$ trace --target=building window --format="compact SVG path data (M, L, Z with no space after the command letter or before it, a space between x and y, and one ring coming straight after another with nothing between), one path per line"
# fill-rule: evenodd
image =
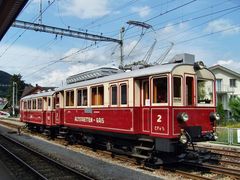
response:
M222 89L222 79L216 79L216 89L219 93Z
M87 106L87 89L85 88L86 89L81 89L77 90L77 106Z
M104 87L102 86L98 86L96 87L92 87L91 89L91 93L92 105L103 105L104 103Z
M204 104L208 104L213 103L213 81L211 80L198 79L197 82L197 87L198 99L198 103Z
M173 101L177 103L180 103L181 101L181 93L182 95L181 90L181 77L174 77L173 80L174 91L173 96Z
M230 79L230 87L236 87L236 79Z
M162 78L157 78L153 79L153 103L167 103L167 93L168 95L167 88L167 77L160 77Z
M69 90L71 91L66 91L66 106L74 106L74 90Z
M120 87L121 101L121 105L126 105L127 103L127 84L121 84Z
M112 85L111 88L111 105L117 105L117 86L116 85Z
M36 99L33 99L32 102L32 109L36 109Z
M42 99L38 99L37 101L37 105L38 109L42 109Z

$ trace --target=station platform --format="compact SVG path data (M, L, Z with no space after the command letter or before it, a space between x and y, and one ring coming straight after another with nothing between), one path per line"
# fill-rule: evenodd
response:
M21 122L19 118L0 118L0 121L12 124L16 125L23 126L26 124L22 122Z

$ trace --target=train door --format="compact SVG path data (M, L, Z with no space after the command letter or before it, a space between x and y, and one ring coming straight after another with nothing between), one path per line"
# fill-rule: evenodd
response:
M142 79L141 88L141 98L142 114L142 128L143 132L150 132L150 96L149 83L149 79L144 79L143 81Z
M54 121L55 126L56 124L60 125L61 124L60 113L61 115L60 106L60 92L57 92L55 95L55 114L54 118L55 116Z
M186 106L193 106L194 104L194 99L195 95L194 90L194 76L192 75L185 75L185 102Z

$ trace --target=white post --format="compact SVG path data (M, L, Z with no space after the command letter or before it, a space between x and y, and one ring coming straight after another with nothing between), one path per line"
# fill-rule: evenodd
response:
M14 87L15 83L14 81L13 83L13 87L12 100L13 101L12 104L12 108L13 112L12 113L14 117L15 115L15 85Z

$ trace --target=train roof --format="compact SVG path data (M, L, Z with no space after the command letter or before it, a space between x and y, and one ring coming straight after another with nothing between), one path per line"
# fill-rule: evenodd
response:
M175 64L177 63L170 63L172 64L167 64L157 65L146 68L133 70L134 71L124 72L119 73L112 75L103 77L85 81L80 82L72 84L67 85L62 87L56 88L56 91L61 91L67 89L75 88L81 86L85 86L93 84L98 84L110 81L119 80L129 78L141 77L146 76L163 73L167 73L172 71L176 66L186 65L190 65L192 66L194 64L185 64L181 63Z
M41 92L37 94L33 94L26 96L20 99L23 99L21 100L34 98L46 96L51 96L56 92L54 91L48 91L46 92Z

